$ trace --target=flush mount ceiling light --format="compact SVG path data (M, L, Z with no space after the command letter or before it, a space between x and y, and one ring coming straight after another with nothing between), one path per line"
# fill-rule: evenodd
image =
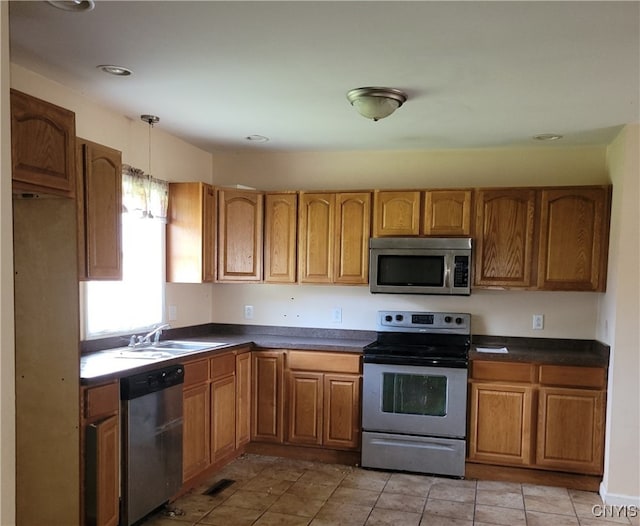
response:
M114 65L98 65L97 68L106 73L116 76L128 76L132 74L132 70L122 66Z
M60 0L61 1L48 0L47 2L52 6L62 10L79 12L84 11L89 11L95 8L95 2L92 0L66 0L68 1Z
M360 114L367 118L377 121L390 115L407 100L407 95L398 89L382 87L363 87L351 90L347 94L347 98Z
M533 136L533 139L540 141L554 141L559 140L563 138L563 136L559 134L547 133L542 133L544 134L540 134Z

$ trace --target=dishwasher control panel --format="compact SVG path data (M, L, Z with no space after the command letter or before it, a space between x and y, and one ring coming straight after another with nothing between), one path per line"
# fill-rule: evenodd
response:
M129 400L162 390L172 386L184 383L184 367L181 365L173 365L147 372L141 373L120 379L120 388L121 400Z

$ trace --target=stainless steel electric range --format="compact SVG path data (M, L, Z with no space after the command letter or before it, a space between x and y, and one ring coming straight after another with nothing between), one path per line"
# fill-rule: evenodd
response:
M364 348L363 383L363 414L362 467L436 474L457 477L464 477L466 439L468 355L470 344L470 315L465 313L379 311L377 340Z

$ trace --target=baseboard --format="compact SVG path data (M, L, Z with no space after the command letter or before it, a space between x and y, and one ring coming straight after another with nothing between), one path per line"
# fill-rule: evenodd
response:
M598 476L567 473L527 468L500 466L485 464L466 462L465 467L465 478L469 479L505 481L532 484L563 487L579 490L597 492L600 486L602 478Z
M639 515L640 513L640 496L625 495L609 493L603 481L600 485L599 489L599 493L604 503L608 505L616 506L635 507Z
M360 451L342 450L334 450L322 448L289 445L285 444L250 442L246 448L246 452L255 454L273 456L303 460L314 461L324 463L349 465L356 466L360 464Z

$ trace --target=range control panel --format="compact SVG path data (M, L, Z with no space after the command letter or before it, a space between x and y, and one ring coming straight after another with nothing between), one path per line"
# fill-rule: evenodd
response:
M460 334L470 334L471 315L467 313L435 312L397 311L378 311L378 331L411 332L418 332Z

